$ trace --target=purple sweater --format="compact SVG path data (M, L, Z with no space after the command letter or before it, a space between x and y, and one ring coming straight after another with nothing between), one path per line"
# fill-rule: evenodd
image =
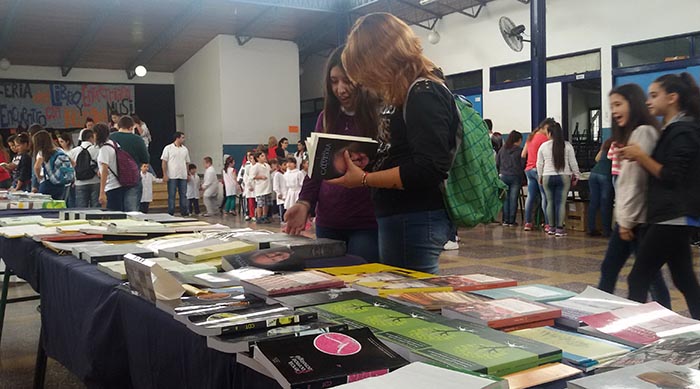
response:
M328 183L319 179L311 179L306 177L298 200L309 201L311 208L316 210L316 224L322 227L340 229L372 229L377 227L375 214L369 188L358 188L350 189ZM355 123L354 118L341 112L340 116L337 121L333 133L343 135L362 136ZM318 117L315 129L316 132L323 132L323 112Z

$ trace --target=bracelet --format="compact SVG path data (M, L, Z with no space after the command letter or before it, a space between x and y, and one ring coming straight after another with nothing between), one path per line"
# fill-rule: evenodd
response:
M367 178L368 174L367 172L363 172L362 181L361 179L361 184L363 187L367 187L368 186L367 182Z

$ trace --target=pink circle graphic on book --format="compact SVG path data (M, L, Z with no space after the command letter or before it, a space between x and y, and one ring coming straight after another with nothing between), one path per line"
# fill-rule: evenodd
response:
M362 347L358 341L347 335L340 333L331 332L318 335L314 340L314 346L320 351L329 355L342 356L349 356L358 353Z

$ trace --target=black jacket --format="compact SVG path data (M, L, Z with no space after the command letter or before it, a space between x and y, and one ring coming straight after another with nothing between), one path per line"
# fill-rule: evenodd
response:
M648 223L659 223L685 216L700 217L700 124L691 117L685 117L678 121L670 124L662 133L652 155L653 159L663 165L659 179L650 175L648 194Z

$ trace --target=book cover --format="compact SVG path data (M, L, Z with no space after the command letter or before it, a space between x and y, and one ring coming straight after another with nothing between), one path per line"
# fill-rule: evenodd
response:
M623 343L636 348L652 343L661 338L687 332L700 331L700 322L680 315L654 302L649 303L581 317L582 321L596 331L591 331L587 326L579 329L585 333L606 338Z
M337 257L345 255L347 250L345 241L322 238L311 240L304 239L300 240L287 241L279 242L270 242L270 248L277 248L281 247L291 249L299 258L307 259Z
M529 285L491 289L473 291L472 293L494 299L500 299L514 297L520 298L526 300L538 302L547 302L567 299L573 297L575 293L559 288L551 286L539 284L533 284Z
M583 374L581 370L561 363L551 363L504 376L503 378L508 381L509 389L523 389L537 387L541 385Z
M188 328L201 336L216 336L229 333L242 333L246 332L306 323L317 319L317 314L312 312L300 312L278 305L260 305L242 309L238 307L230 308L209 314L195 315L188 315L185 322Z
M476 290L489 289L517 286L517 281L510 279L506 279L494 277L482 274L471 274L467 275L454 275L435 277L424 280L438 285L445 286L449 286L456 291L463 291L467 292Z
M320 389L361 380L367 378L382 375L406 365L408 362L380 342L368 328L334 332L262 342L255 345L253 355L255 359L268 369L283 388Z
M290 308L296 309L311 306L361 297L363 293L351 288L343 288L339 289L330 289L317 292L280 296L272 298L278 303Z
M123 212L115 211L87 210L78 211L74 214L76 219L91 220L112 220L125 219L127 218L127 214Z
M444 307L452 306L462 304L473 304L479 302L486 301L488 298L458 291L451 292L407 293L396 295L389 295L387 298L405 305L432 311L439 311Z
M241 283L247 291L258 295L271 297L333 288L339 288L344 286L344 282L338 278L316 271L302 271L276 275L272 275L250 280L241 280Z
M675 389L700 388L700 371L660 361L651 361L648 362L574 380L568 382L568 388L573 389L616 389L620 388L631 389Z
M406 366L384 375L350 383L341 387L345 389L382 389L405 388L425 388L456 389L509 389L508 381L492 376L471 372L460 372L421 362L413 362Z
M284 233L250 233L246 234L241 234L237 239L251 244L256 245L257 249L270 249L273 242L285 242L298 241L303 242L312 241L312 239L305 237L292 235Z
M533 322L518 324L518 325L499 328L500 331L509 332L526 329L532 328L545 327L549 327L554 326L554 319L538 321Z
M224 256L222 263L223 269L227 271L249 267L278 271L300 271L305 269L305 258L298 254L295 249L283 247L275 247L268 249L251 251L244 253Z
M100 234L94 234L72 233L60 233L56 234L46 235L41 235L39 240L42 242L76 242L97 241L102 240L103 236Z
M268 270L255 268L244 268L222 272L215 272L194 274L192 277L186 277L186 282L191 284L204 286L210 288L220 288L225 287L240 286L241 280L258 278L274 274L274 272ZM207 263L206 261L202 263Z
M542 343L518 337L477 324L449 319L423 310L407 307L386 299L366 295L361 298L303 308L300 310L317 312L322 320L346 323L352 328L369 327L383 341L404 357L412 361L425 361L461 371L472 371L500 376L536 366L543 363L561 361L561 350Z
M338 277L347 283L352 283L360 281L371 282L386 281L398 279L422 279L435 277L434 274L420 272L378 263L371 263L367 264L340 267L320 268L313 269Z
M309 157L309 175L314 178L320 178L326 180L340 177L345 174L347 168L344 156L345 151L350 152L350 157L354 164L364 170L369 166L376 156L378 149L378 142L370 138L321 133L313 132L307 140L307 144Z
M176 261L181 250L185 250L216 245L224 242L223 241L215 238L211 238L207 239L203 237L194 237L177 239L173 239L172 244L164 244L160 246L156 246L147 244L143 246L157 252L159 256L168 258Z
M635 306L639 305L639 303L600 290L588 285L585 290L577 295L565 300L547 302L548 304L562 309L562 316L556 320L557 325L576 330L583 324L579 318L583 316L610 311L626 307Z
M421 292L425 293L432 292L447 292L452 291L452 287L436 285L425 280L413 279L403 279L401 280L397 280L373 282L367 282L361 281L352 284L352 287L362 292L372 295L385 297L393 294L416 293Z
M514 335L523 337L561 348L563 353L563 359L573 364L587 369L588 368L597 365L601 362L630 352L633 348L617 343L615 343L573 332L564 331L550 327L542 327L538 328L527 329L511 332Z
M241 287L230 287L232 288L213 289L209 289L195 296L184 296L178 299L168 300L158 300L155 305L160 309L174 316L176 320L186 323L193 317L207 316L218 312L248 309L252 307L260 307L266 305L264 301L258 297L249 294L245 294Z
M26 216L8 217L0 218L0 226L16 226L37 224L51 220L37 215L29 215L31 216Z
M494 328L510 327L526 323L542 321L555 319L561 315L561 310L544 304L515 298L506 298L452 306L443 308L442 315L450 318L478 323Z
M123 260L123 256L127 254L133 254L142 258L152 258L156 255L152 251L142 248L135 244L110 244L102 246L97 245L78 248L79 258L93 264L100 262L116 261Z
M219 258L228 255L246 252L255 250L255 246L239 241L231 241L202 247L180 250L177 256L177 260L188 263L199 262L215 258Z
M600 370L607 370L621 368L635 365L655 360L666 362L695 369L700 369L700 333L695 332L691 332L660 339L653 343L630 352L600 366Z
M344 331L348 329L347 325L343 324L317 321L307 323L269 329L241 334L234 333L211 337L207 337L207 346L218 351L229 353L239 353L252 351L254 345L258 342L276 340L293 337L312 335L331 332Z

